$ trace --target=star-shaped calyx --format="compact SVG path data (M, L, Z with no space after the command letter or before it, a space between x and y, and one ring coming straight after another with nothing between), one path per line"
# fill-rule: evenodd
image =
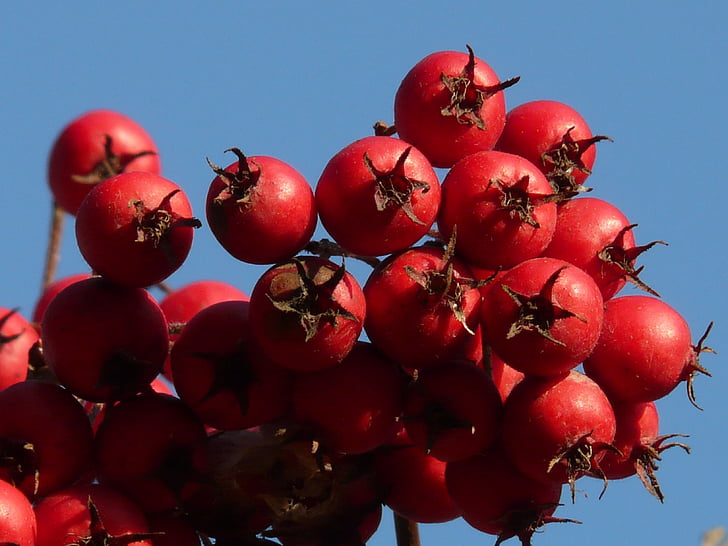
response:
M511 218L519 220L535 228L539 228L540 225L534 216L534 211L536 207L551 202L557 202L563 199L560 194L541 195L528 191L530 179L529 175L525 175L509 186L504 184L502 180L495 178L491 179L486 188L494 187L500 192L499 205L500 210L504 210L508 212Z
M151 242L155 248L159 246L168 232L177 227L188 227L199 228L202 224L198 219L182 217L173 211L171 205L171 198L182 190L175 189L163 198L157 207L147 208L142 200L133 200L128 204L135 209L135 220L137 237L135 242Z
M446 306L469 334L474 335L474 331L468 326L463 306L466 291L483 287L493 280L495 274L484 280L477 280L469 278L465 278L455 274L455 268L454 259L457 230L455 226L444 252L442 259L443 266L439 268L420 271L409 265L405 265L405 270L409 277L421 287L427 296L436 305Z
M295 267L299 287L286 299L275 299L268 294L267 296L273 306L280 311L297 316L299 322L305 333L305 341L309 341L317 334L321 323L328 323L335 326L339 318L359 322L358 318L340 304L334 296L334 291L346 274L345 266L343 261L341 267L335 267L329 276L321 275L321 269L327 269L327 267L319 268L312 274L300 259L294 257L291 261Z
M558 320L574 317L585 322L584 318L560 306L554 299L552 295L554 285L562 271L569 266L565 265L554 272L546 281L537 295L529 296L517 293L505 284L501 285L502 289L511 297L518 306L518 316L511 326L507 334L509 340L524 331L534 332L560 346L566 346L563 342L554 338L550 332L552 326Z
M113 138L107 134L104 137L104 157L96 163L93 169L89 172L83 175L79 174L72 175L73 181L84 184L97 184L106 179L124 172L128 165L137 158L149 155L156 155L154 151L147 150L132 154L123 157L116 154L113 150Z
M634 284L643 290L656 297L661 297L658 293L639 278L644 266L637 269L634 266L635 261L639 255L658 244L667 245L667 243L660 240L651 242L645 245L626 248L624 239L626 234L638 225L632 224L622 228L611 243L603 248L598 254L598 258L607 264L613 265L620 269L623 274L625 279Z
M592 190L577 183L574 176L574 170L587 175L591 174L591 170L584 164L581 156L587 149L596 143L604 140L613 141L609 136L599 135L584 139L574 140L570 133L576 128L572 125L562 137L560 144L551 150L542 154L541 159L544 166L551 166L546 176L553 189L556 193L563 194L567 199L580 193Z
M423 194L429 191L430 185L426 182L413 179L407 176L405 172L405 164L412 148L411 145L402 152L393 168L389 170L379 170L366 152L363 156L363 160L372 176L375 187L374 198L377 210L381 212L390 207L399 207L415 224L424 225L426 224L416 216L411 202L414 191L421 190Z
M442 83L450 94L449 104L441 109L441 115L454 117L458 123L466 125L474 125L481 130L486 130L486 125L480 114L480 110L487 99L518 82L521 77L517 77L492 85L487 86L475 84L475 56L472 48L468 45L469 59L460 74L456 76L448 76L444 74L440 76Z
M221 205L230 200L241 206L246 204L250 201L250 197L252 190L256 185L262 173L262 168L257 162L248 159L239 148L233 147L224 151L227 152L233 152L238 158L236 172L231 172L216 165L207 159L208 164L219 178L225 183L225 187L213 198L213 203ZM251 168L251 163L255 168Z

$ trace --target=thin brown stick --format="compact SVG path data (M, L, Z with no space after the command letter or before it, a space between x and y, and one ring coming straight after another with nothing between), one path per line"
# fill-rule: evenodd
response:
M65 219L65 212L55 201L52 204L50 227L45 262L44 272L42 282L42 289L44 289L55 280L58 264L60 260L60 249L62 238Z
M399 515L394 512L394 522L396 541L397 546L421 546L418 524Z

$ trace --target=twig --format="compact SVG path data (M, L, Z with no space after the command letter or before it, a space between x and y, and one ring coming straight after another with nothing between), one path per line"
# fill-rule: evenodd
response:
M65 220L65 212L55 201L52 204L50 228L46 254L44 272L42 282L42 290L47 287L55 280L58 264L60 260L60 250Z
M394 522L396 541L397 546L421 546L418 524L403 517L396 513L394 513Z

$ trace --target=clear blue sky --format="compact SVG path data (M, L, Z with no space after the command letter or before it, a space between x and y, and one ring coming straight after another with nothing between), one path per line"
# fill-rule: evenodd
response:
M664 433L687 433L694 453L667 452L659 474L667 500L662 506L634 480L612 483L600 502L598 482L582 484L589 496L561 509L560 515L584 521L583 526L554 524L535 537L535 545L696 545L703 530L728 523L724 503L727 442L725 432L726 404L726 253L725 232L726 69L728 9L723 2L522 2L348 2L144 1L119 2L13 2L0 6L0 158L2 166L0 305L30 313L40 285L50 202L45 183L45 159L52 142L62 125L86 110L105 106L127 114L143 124L159 144L165 176L183 185L200 217L211 174L205 156L219 164L231 159L222 150L236 145L249 154L273 155L296 166L313 185L329 157L350 141L369 134L375 120L392 121L392 100L399 81L413 64L432 51L470 46L504 78L520 75L522 80L507 92L508 106L543 97L569 103L581 112L594 131L614 138L614 143L601 143L592 179L593 195L617 204L638 227L635 232L640 243L664 239L670 246L655 248L642 258L643 278L686 317L697 339L710 320L717 322L709 343L720 352L702 360L714 377L697 379L698 400L706 411L693 409L681 389L659 403ZM219 278L249 291L262 269L243 265L225 254L206 229L200 229L188 262L169 280L173 286L201 278ZM483 545L492 541L459 522L422 528L423 545ZM60 275L84 270L67 223ZM386 514L381 529L369 544L393 545L390 514Z

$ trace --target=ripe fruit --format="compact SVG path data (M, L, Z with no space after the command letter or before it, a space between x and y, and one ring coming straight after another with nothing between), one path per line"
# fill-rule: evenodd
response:
M27 380L11 386L0 392L0 478L14 485L30 499L38 498L70 485L90 468L93 445L93 431L83 408L69 391L53 383L31 380Z
M291 166L277 158L266 156L255 156L247 157L237 148L230 148L239 159L223 169L208 161L216 176L210 184L206 200L206 215L209 226L217 240L232 256L244 262L255 264L272 264L287 260L300 252L309 241L315 229L317 220L313 191L303 176Z
M591 197L581 197L558 204L556 226L553 237L541 256L562 259L582 269L592 277L600 288L604 301L608 300L618 293L628 281L654 295L658 294L638 278L642 268L635 268L635 262L638 256L656 244L666 244L659 240L640 246L636 246L633 229L637 224L631 224L619 209L606 201Z
M186 196L177 184L154 174L141 172L127 172L103 181L91 190L78 210L75 225L76 240L82 256L95 272L120 285L136 287L146 287L163 281L180 267L189 253L193 238L193 229L201 226L200 222L192 216L191 206Z
M56 203L69 213L75 215L81 203L89 191L98 183L122 172L143 171L158 175L162 172L156 145L145 129L132 119L118 112L103 109L86 112L70 122L63 129L54 142L49 156L48 167L48 183Z
M29 499L18 489L6 481L0 480L0 544L19 546L36 546L36 522L35 513Z
M483 532L498 536L498 543L517 536L523 545L530 545L531 536L546 523L572 521L554 517L553 514L559 504L562 488L560 484L535 480L526 476L515 467L499 443L490 448L467 459L448 463L445 472L447 490L454 503L462 512L463 519L471 526Z
M26 379L30 362L29 353L39 338L37 332L29 322L15 309L8 309L0 307L0 391L14 384Z
M694 404L693 380L696 373L708 373L698 362L698 354L705 351L712 352L711 348L703 347L704 335L697 345L692 345L690 328L684 318L673 308L662 300L650 296L638 295L629 295L612 299L605 303L604 323L597 343L591 355L584 362L585 373L595 380L612 399L628 402L648 402L664 397L683 381L687 384L689 398Z
M554 192L572 194L583 190L581 186L591 172L596 156L596 148L595 143L610 138L605 136L594 136L583 117L573 108L561 102L549 100L536 100L518 105L509 111L506 117L505 126L496 145L495 149L524 157L539 167L552 185Z
M656 475L662 452L673 447L680 447L690 454L690 447L678 441L667 441L679 436L686 436L678 434L659 435L659 417L657 408L654 402L612 402L616 420L616 433L613 445L619 452L607 451L599 465L608 480L623 479L636 474L649 492L663 503L664 497Z
M201 462L194 459L194 451L207 435L202 423L190 408L178 398L153 391L123 400L108 409L103 420L96 433L95 444L95 463L99 482L112 486L127 496L145 513L181 511L200 494L204 487L200 469Z
M144 515L135 504L125 496L109 486L98 484L81 484L64 489L42 499L35 507L38 532L36 546L72 546L80 544L97 544L141 546L152 546L152 538Z
M302 256L272 267L262 274L254 286L250 300L250 322L252 330L263 353L278 365L297 371L317 371L333 366L342 361L355 344L363 328L366 304L363 292L356 278L345 270L345 265L339 266L328 260L314 256Z
M445 461L462 460L483 451L493 443L499 434L502 415L502 405L500 396L487 372L469 361L456 360L419 371L416 378L410 382L404 396L404 406L401 419L409 437L415 445L433 457Z
M598 286L588 274L564 261L551 258L535 258L520 263L497 278L495 286L491 287L480 308L484 342L510 366L523 373L546 376L565 372L579 365L592 351L600 335L603 318L603 302Z
M479 268L494 270L511 267L527 259L537 257L547 246L553 235L556 222L556 205L552 198L553 193L544 175L530 162L518 156L494 151L484 151L467 156L453 166L443 180L442 189L442 203L437 222L443 237L449 239L456 233L456 254Z
M440 183L429 161L420 151L399 139L387 136L371 136L353 142L335 154L326 165L316 185L316 205L323 225L336 242L349 252L365 256L379 256L401 250L414 244L426 235L436 218L440 202Z
M439 51L426 56L412 67L402 80L396 92L394 103L394 118L395 126L400 137L420 150L435 167L449 168L458 160L475 152L492 149L499 137L505 124L505 103L503 90L517 82L518 78L501 82L493 69L480 58L475 57L473 50L468 46L468 53L453 51Z
M529 376L525 378L514 387L504 406L502 442L508 456L517 469L532 479L544 482L569 483L574 498L574 482L584 474L604 478L598 463L613 442L616 430L615 416L608 398L595 382L580 372L573 370L560 375L548 377Z
M298 375L294 383L292 397L292 411L294 421L310 428L315 438L332 451L350 454L359 454L367 452L386 442L395 435L399 427L397 420L401 412L403 383L397 364L385 357L370 343L359 341L340 364L321 371Z
M118 400L149 388L149 384L160 372L169 349L167 322L159 306L149 293L143 289L116 285L101 277L93 277L72 284L57 294L47 307L41 327L44 360L60 382L74 394L86 400L101 402Z
M441 523L453 520L461 515L461 510L453 501L446 487L445 474L447 463L427 454L421 449L411 444L406 433L402 431L392 441L376 450L374 463L379 487L384 493L384 503L396 513L409 520L421 523Z
M192 317L182 330L171 351L171 369L177 394L199 417L207 425L221 430L242 429L265 424L283 416L288 409L292 379L292 371L273 363L262 354L252 334L249 316L249 303L242 301L228 301L214 304L205 308Z
M427 246L419 246L391 255L371 272L363 289L367 304L367 311L364 327L369 338L383 353L403 367L410 369L431 367L462 355L477 325L480 296L477 286L465 264L452 256L452 247L448 250Z

